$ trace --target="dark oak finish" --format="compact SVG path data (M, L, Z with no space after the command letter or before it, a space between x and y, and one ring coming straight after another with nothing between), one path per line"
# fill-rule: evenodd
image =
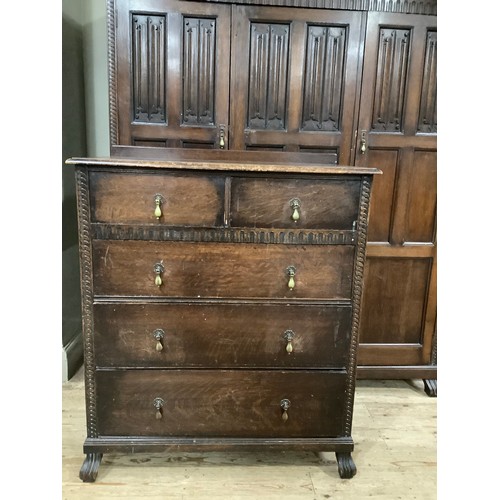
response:
M281 298L292 300L299 298L349 299L351 295L354 247L345 245L307 247L301 246L274 246L213 243L127 241L109 241L95 240L93 258L94 268L94 292L96 296L125 296L224 298ZM291 291L288 286L289 278L286 270L290 266L296 267L295 286ZM164 270L161 274L162 285L155 285L155 263L162 263ZM318 269L323 269L323 273L318 276Z
M358 180L347 181L339 179L337 182L324 180L312 181L301 180L261 179L234 179L231 186L231 222L232 226L330 229L349 230L353 228L353 223L357 220L360 192ZM294 199L298 202L298 220L292 220Z
M214 449L275 449L330 450L341 454L339 472L342 478L353 476L351 432L360 311L371 182L376 169L320 165L177 161L111 159L69 159L76 169L79 224L87 418L86 458L81 471L82 481L94 481L103 452ZM151 222L154 205L148 206L156 186L165 194L165 215ZM200 207L197 191L209 202L208 219L192 209ZM293 215L288 198L292 195L301 200L298 218L290 225ZM256 229L254 220L266 227Z
M120 110L117 122L111 125L112 144L121 144L158 147L205 148L219 147L221 126L227 128L229 121L229 58L230 6L172 0L121 0L108 3L108 9L115 31L114 45L111 49L110 64L114 69L110 87L110 109Z
M136 173L111 173L99 171L90 173L92 204L92 220L96 222L131 223L145 224L190 225L210 227L223 225L225 179L220 176L188 176L181 174L174 174L162 176L154 175L140 175ZM160 205L161 215L157 218L155 214L155 197L160 196Z
M399 365L401 369L392 372L393 376L406 378L423 377L432 366L436 378L436 367L432 360L432 347L436 318L436 138L437 129L436 108L436 65L437 43L436 17L370 12L367 19L365 59L363 73L357 149L355 164L361 166L379 165L384 174L375 180L367 251L366 292L363 297L360 338L359 365L373 368L377 365L385 373L384 367ZM420 375L411 368L418 365L423 368ZM366 152L361 152L361 140L366 141Z
M230 149L268 149L273 151L329 153L336 156L336 163L349 164L359 67L362 43L362 13L322 10L287 9L233 5L231 52L232 59L230 116L231 120ZM240 61L249 61L248 68L242 71Z
M401 366L391 375L402 379L418 376L414 366L422 366L421 376L437 371L432 341L436 320L436 260L437 66L437 0L210 0L206 2L186 0L108 0L110 129L112 155L127 158L221 160L228 147L235 162L249 160L242 153L254 154L254 161L268 163L350 164L380 167L385 174L375 180L368 249L369 266L367 280L370 288L387 290L387 297L374 299L373 293L364 299L361 332L362 352L369 352L365 373L387 373L386 367ZM415 274L415 260L426 258L431 272ZM418 296L411 297L411 289L399 295L404 281L413 282ZM377 306L394 317L371 320ZM410 302L414 300L421 314L418 326ZM416 342L420 345L418 359L413 355ZM393 274L396 260L400 269L398 278ZM412 330L412 342L401 341Z
M196 367L200 368L269 367L324 367L346 368L348 338L342 333L350 330L351 310L350 305L288 305L263 303L208 303L186 303L96 304L94 311L94 329L96 352L96 366L101 367ZM285 334L289 329L293 332L291 353L286 350L288 344ZM156 330L162 330L161 350L157 350L157 341L155 335Z
M146 371L98 371L96 375L97 397L101 402L97 415L102 435L142 436L243 437L253 438L268 437L321 437L341 435L345 402L346 374L333 372L283 371L253 371L172 370L165 373L150 370ZM284 420L281 402L284 398L289 400L288 419ZM161 418L156 418L155 398L162 398Z

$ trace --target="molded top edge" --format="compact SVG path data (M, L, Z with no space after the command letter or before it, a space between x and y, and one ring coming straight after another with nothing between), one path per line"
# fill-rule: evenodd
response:
M380 174L383 172L377 168L331 165L332 166L301 163L278 164L268 163L235 162L225 161L191 161L183 160L177 161L128 159L118 158L76 158L68 158L65 163L69 165L82 166L103 167L148 168L183 170L239 172L270 173L281 173L335 175L343 174L368 175Z

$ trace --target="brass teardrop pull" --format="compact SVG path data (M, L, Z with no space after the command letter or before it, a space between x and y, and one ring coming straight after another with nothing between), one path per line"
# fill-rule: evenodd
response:
M155 281L154 281L156 286L160 287L163 283L161 275L164 271L164 266L160 263L156 263L154 266L155 277Z
M163 399L159 397L157 397L153 402L154 407L156 410L155 417L157 420L162 419L163 413L162 409L165 403Z
M286 330L283 336L287 342L286 348L286 352L289 354L290 354L294 351L293 350L292 340L295 334L292 330Z
M293 266L288 266L286 270L286 271L288 278L288 289L293 290L295 286L295 280L296 268Z
M163 200L163 197L160 195L156 195L154 201L155 201L155 205L154 216L159 220L162 215L161 204Z
M299 199L295 198L290 201L290 205L292 209L292 220L296 222L300 219L300 215L299 210L301 203Z
M163 344L165 333L162 329L156 329L153 333L153 335L156 341L156 346L155 348L158 352L162 351L164 347Z
M280 403L280 404L282 411L282 419L285 423L289 418L288 411L291 405L291 402L287 399L282 399Z

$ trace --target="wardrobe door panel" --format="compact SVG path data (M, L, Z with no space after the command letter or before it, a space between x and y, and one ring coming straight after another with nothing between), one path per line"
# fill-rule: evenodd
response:
M366 292L363 302L360 330L360 374L367 368L400 366L401 370L391 372L397 377L409 376L404 367L427 366L434 364L433 341L436 317L436 137L437 129L436 106L436 66L437 44L436 16L368 12L358 133L355 165L379 167L385 173L374 182L367 250Z
M116 96L116 109L111 109L111 122L115 125L111 140L112 144L159 147L220 148L228 126L230 38L230 7L226 5L172 0L126 0L115 3L115 58L111 62L116 64Z
M349 164L352 132L354 122L356 94L359 90L358 65L362 43L363 13L334 10L281 8L233 5L230 148L235 149L268 149L295 152L318 152L331 154L335 163Z

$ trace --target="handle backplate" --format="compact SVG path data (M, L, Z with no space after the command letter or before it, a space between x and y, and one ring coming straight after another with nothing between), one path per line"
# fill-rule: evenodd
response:
M282 399L280 403L280 404L282 411L282 419L285 423L287 421L289 417L288 413L289 407L290 409L291 404L290 400L286 399Z

